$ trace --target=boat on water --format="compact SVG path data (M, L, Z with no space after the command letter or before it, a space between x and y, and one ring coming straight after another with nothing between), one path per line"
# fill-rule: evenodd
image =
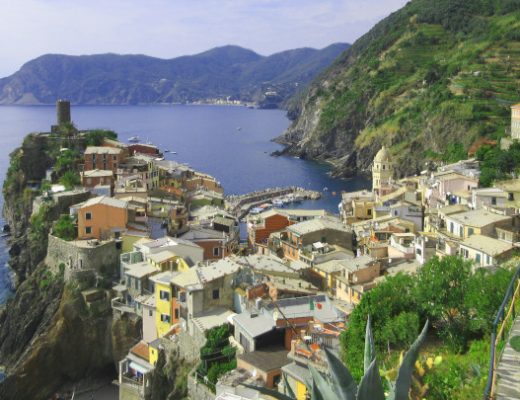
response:
M132 143L138 143L140 140L141 139L137 136L133 136L129 138L128 141Z
M279 198L276 198L272 200L272 203L274 207L283 207L284 205L284 204L283 200Z
M241 131L242 129L240 126L236 128L237 131Z

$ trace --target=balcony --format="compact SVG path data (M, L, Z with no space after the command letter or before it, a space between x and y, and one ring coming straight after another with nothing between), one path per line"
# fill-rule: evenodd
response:
M111 308L118 311L122 313L128 313L135 314L136 312L135 307L133 307L127 304L122 301L122 298L118 297L111 299Z

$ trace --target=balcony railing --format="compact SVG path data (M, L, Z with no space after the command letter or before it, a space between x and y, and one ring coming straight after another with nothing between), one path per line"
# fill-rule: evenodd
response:
M510 283L492 326L491 339L491 343L488 378L484 394L484 400L494 399L496 387L496 371L498 362L505 347L504 344L508 337L518 311L515 307L520 299L520 266L515 273Z

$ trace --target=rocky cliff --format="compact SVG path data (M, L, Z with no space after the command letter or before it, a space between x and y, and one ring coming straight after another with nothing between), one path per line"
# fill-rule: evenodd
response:
M373 157L382 144L388 146L397 163L399 175L416 173L424 168L425 159L445 156L449 159L449 144L461 143L466 149L482 136L497 139L503 135L509 122L509 106L520 99L520 3L515 0L412 0L403 8L387 17L345 51L330 68L316 79L302 96L292 101L288 115L295 119L289 129L279 140L288 146L288 152L305 157L333 162L335 175L346 176L368 170Z
M114 317L110 311L108 296L99 307L88 307L81 294L82 290L96 285L95 276L84 276L81 280L65 283L62 274L50 272L43 262L46 252L46 237L53 220L63 211L56 207L48 207L31 217L34 191L27 186L32 181L39 181L47 167L53 163L54 147L45 136L29 135L24 141L22 147L11 154L11 163L4 187L5 202L4 214L12 229L11 265L18 277L18 285L15 295L0 313L0 358L2 366L6 367L7 379L0 384L0 396L2 400L46 399L65 384L70 384L90 376L114 377L116 364L140 337L140 324L134 320Z

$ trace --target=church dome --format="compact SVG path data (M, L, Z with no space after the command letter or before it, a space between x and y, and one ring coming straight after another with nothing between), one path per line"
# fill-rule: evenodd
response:
M378 152L375 157L374 160L374 162L380 163L389 162L390 160L390 155L388 151L384 145Z

